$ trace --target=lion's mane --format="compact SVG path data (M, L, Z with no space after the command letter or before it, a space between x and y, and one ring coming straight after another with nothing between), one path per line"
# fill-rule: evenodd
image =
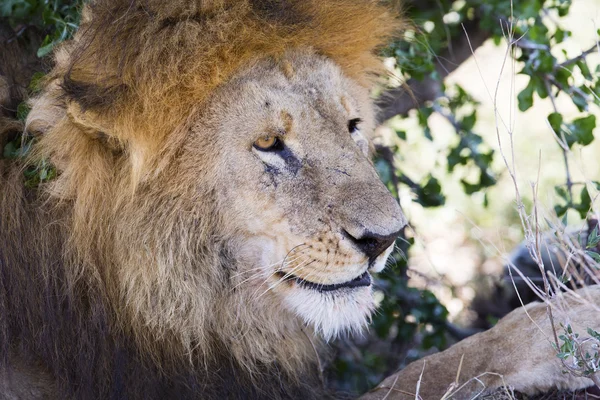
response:
M56 378L59 392L69 397L87 399L122 398L320 398L314 347L300 325L271 327L286 321L261 320L261 310L228 303L230 266L236 263L234 236L220 215L209 170L211 154L199 154L193 162L208 166L205 173L190 177L175 160L193 115L201 114L212 93L237 72L259 59L279 57L290 49L303 49L332 59L346 74L366 86L379 67L374 51L398 28L398 20L374 0L236 0L226 1L98 0L86 5L77 36L56 51L54 69L48 74L43 92L31 101L32 110L26 124L27 134L36 138L30 163L43 159L54 164L59 177L34 189L24 187L21 163L0 159L0 351L7 366L15 354ZM202 183L202 192L193 191L191 181ZM273 331L288 332L284 337L271 337Z

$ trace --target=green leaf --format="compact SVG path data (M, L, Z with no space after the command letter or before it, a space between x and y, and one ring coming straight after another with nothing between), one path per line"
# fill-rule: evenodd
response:
M462 140L457 146L451 149L447 156L448 170L449 172L453 172L455 167L458 165L466 165L469 159L468 155L463 154L463 149L469 149L465 147Z
M556 134L559 138L560 137L561 127L563 120L562 114L555 112L552 113L548 115L548 120L553 130Z
M390 182L392 177L393 172L389 164L383 159L380 158L375 161L375 168L380 178L383 182Z
M589 145L594 139L593 131L596 125L596 119L595 115L589 115L589 116L576 119L571 123L566 125L569 132L572 140L567 140L570 147L574 143L578 143L584 146Z
M21 121L25 121L29 113L30 109L30 108L26 102L21 102L17 107L17 118Z
M582 74L586 79L591 80L593 79L593 77L587 64L585 60L579 60L576 65L578 66Z
M518 106L519 110L523 112L527 110L532 107L533 103L533 97L534 89L533 80L530 80L527 86L519 93L517 97L518 101Z
M532 77L532 81L535 88L535 90L539 97L543 99L547 97L548 97L548 90L545 81L537 75L533 75ZM555 64L551 63L547 68L551 69L548 71L536 71L537 74L546 73L550 73L553 69Z
M3 153L3 158L9 159L12 158L17 158L19 154L19 149L16 145L15 141L10 141L4 146Z
M432 140L433 140L430 128L428 124L428 120L429 116L433 113L433 109L430 107L422 107L417 112L419 124L421 126L424 128L424 135L427 139Z
M441 186L438 180L430 175L426 183L422 186L414 190L417 196L416 201L420 204L425 207L434 207L443 205L445 202L445 197L441 191Z
M556 43L561 43L565 38L565 31L559 28L558 28L553 36L554 39Z
M29 84L28 89L32 94L37 94L42 88L42 81L45 75L43 72L37 72L35 73L34 73L31 79Z
M53 50L55 44L56 43L52 42L39 48L37 52L37 56L40 58L41 58L47 55Z
M465 193L469 195L477 192L481 190L482 189L480 185L478 184L472 184L463 179L460 180L461 184Z
M592 337L598 340L600 340L600 333L590 328L588 328L587 331L588 334Z
M568 211L568 207L565 205L555 205L554 207L554 211L559 218L565 216L567 211Z
M577 106L578 110L582 112L588 110L588 99L580 94L578 93L572 93L571 100L572 98L573 103Z
M472 111L474 112L463 118L460 122L461 128L465 131L471 131L473 128L477 119L476 115L476 111Z
M562 186L555 186L555 191L558 196L562 199L568 202L569 200L569 196L567 190Z
M597 263L600 263L600 254L597 253L597 252L586 250L585 253Z
M576 205L576 207L575 207L580 214L581 218L585 218L585 217L591 208L591 198L588 191L587 186L584 185L584 186L581 191L580 196L580 204Z
M588 236L586 245L586 249L590 249L596 247L600 241L600 235L598 235L598 225L596 225L596 226Z

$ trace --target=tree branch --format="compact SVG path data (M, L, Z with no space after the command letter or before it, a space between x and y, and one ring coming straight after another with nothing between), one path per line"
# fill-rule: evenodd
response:
M596 51L598 51L598 42L591 47L583 52L579 55L571 59L569 59L560 64L557 65L556 68L565 67L586 58L588 55Z
M479 20L475 19L465 23L465 30L469 33L468 37L461 35L453 38L448 48L436 56L437 62L436 71L439 79L428 77L421 81L409 79L405 86L391 89L384 92L376 102L378 109L378 121L383 122L396 115L405 115L412 109L421 107L425 102L434 100L442 95L441 86L443 79L456 69L472 55L471 46L473 50L481 46L490 36L489 32L484 31L479 28Z

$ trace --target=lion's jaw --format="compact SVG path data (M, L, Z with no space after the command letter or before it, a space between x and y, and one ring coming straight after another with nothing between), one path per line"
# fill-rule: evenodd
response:
M375 307L370 272L380 272L393 248L394 238L405 223L401 210L379 179L370 161L365 136L374 128L373 116L367 91L343 75L333 63L315 55L300 52L289 54L285 62L262 61L225 86L217 100L217 108L236 118L219 118L219 148L228 148L231 154L221 154L220 172L224 183L221 201L229 206L225 220L236 221L235 233L246 238L237 250L241 265L248 266L232 274L231 286L247 286L252 292L251 302L266 298L299 317L327 340L346 330L358 330L366 325ZM281 151L261 151L252 144L260 135L276 131L283 143ZM349 121L360 119L360 130L349 132Z

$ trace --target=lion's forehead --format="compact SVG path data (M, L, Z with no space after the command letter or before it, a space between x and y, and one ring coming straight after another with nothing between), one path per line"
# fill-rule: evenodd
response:
M295 118L303 118L302 122L307 123L337 116L345 118L352 114L366 121L373 118L371 102L368 96L368 91L343 74L339 68L331 61L315 55L300 52L301 56L290 56L281 62L265 60L244 71L225 85L218 94L219 102L237 110L236 117L240 114L251 120L262 119L268 120L281 117L283 110ZM306 59L313 61L311 65Z

